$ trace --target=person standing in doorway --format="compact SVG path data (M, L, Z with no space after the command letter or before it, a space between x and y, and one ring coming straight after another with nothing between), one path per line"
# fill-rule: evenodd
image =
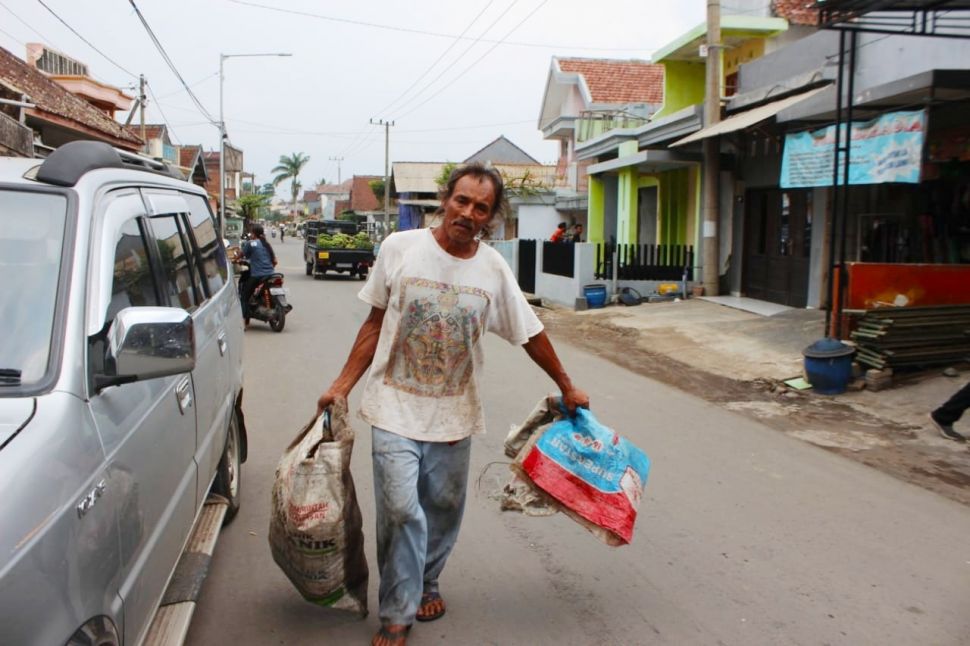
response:
M372 426L374 487L376 501L380 628L371 646L402 646L414 620L428 622L445 615L445 602L439 590L439 577L457 539L465 502L472 435L484 433L485 426L478 380L484 358L482 338L487 330L522 348L556 382L568 411L589 405L588 395L572 383L537 317L526 301L511 270L499 253L479 239L501 215L504 187L500 173L475 162L453 171L441 195L443 219L435 228L404 231L387 236L368 281L358 296L371 307L341 372L318 401L318 415L337 398L346 398L369 367L359 415Z

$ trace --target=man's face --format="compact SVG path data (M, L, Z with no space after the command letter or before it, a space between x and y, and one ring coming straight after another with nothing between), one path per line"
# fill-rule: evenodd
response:
M445 234L451 241L460 245L470 245L479 233L491 220L495 198L495 191L491 179L466 175L458 180L452 193L443 203L444 212L443 225Z

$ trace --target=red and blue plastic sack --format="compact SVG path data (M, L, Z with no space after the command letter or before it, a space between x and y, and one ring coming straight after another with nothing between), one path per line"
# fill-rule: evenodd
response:
M637 512L650 467L650 460L643 451L621 436L599 422L588 409L577 409L575 416L564 416L550 424L535 429L528 441L517 454L513 469L529 483L556 500L561 509L609 545L628 544L632 539Z

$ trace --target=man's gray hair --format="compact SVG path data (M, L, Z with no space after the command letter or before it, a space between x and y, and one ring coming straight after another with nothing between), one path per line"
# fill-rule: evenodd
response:
M451 173L446 183L439 191L439 197L442 203L451 197L459 180L466 176L471 176L481 180L489 180L493 186L494 200L492 210L492 219L489 224L490 228L499 219L503 218L506 208L504 181L500 173L493 167L477 162L457 166Z

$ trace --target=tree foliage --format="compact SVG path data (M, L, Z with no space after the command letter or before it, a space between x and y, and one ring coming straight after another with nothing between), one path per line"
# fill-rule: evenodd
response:
M296 212L296 204L300 189L302 185L299 181L299 175L302 170L310 160L309 156L301 152L280 156L278 165L270 171L276 174L272 182L274 187L287 180L291 180L291 192L293 211Z
M525 198L537 195L541 192L548 189L548 186L530 170L526 169L521 175L512 175L503 171L499 172L501 174L507 195L516 197Z
M384 180L380 179L372 180L368 182L369 186L377 198L379 202L383 203L385 192L385 185Z
M236 202L237 211L247 223L259 218L261 210L265 208L269 204L270 196L259 194L242 195Z
M458 164L454 162L446 162L442 167L438 175L435 179L435 181L439 189L444 189L449 179L451 174L458 166Z

